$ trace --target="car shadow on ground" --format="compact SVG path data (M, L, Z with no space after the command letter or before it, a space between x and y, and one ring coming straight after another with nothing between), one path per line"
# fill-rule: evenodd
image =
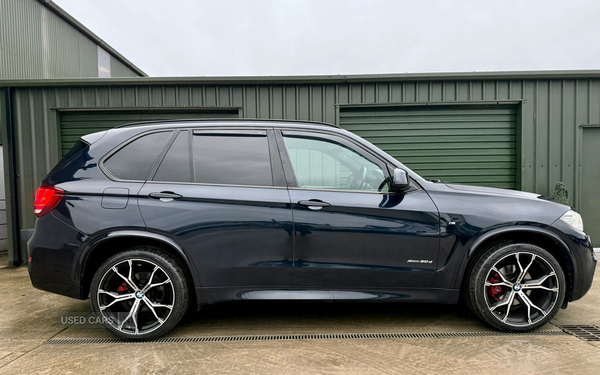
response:
M198 312L191 311L176 328L172 335L176 336L193 334L208 335L299 333L364 333L423 331L472 331L489 330L484 324L462 304L455 305L389 302L349 302L287 301L283 302L265 301L244 301L223 303L205 306Z

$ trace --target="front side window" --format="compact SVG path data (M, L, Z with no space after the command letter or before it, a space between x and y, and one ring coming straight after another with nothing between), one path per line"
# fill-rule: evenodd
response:
M145 181L150 170L157 157L164 147L172 131L161 132L149 134L136 139L123 147L104 161L103 165L114 177L124 180L132 180Z
M362 155L343 145L326 139L284 135L284 142L299 187L304 188L376 192L389 191L387 177L382 168Z
M193 170L195 178L195 182L199 183L264 186L273 186L273 181L268 141L265 131L255 131L251 133L228 133L194 132L192 141L193 153Z

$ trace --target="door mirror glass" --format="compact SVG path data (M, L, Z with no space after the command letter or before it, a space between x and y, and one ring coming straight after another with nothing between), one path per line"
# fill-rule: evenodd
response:
M393 188L396 190L405 190L409 188L410 184L408 176L406 171L402 170L403 169L396 168L395 170L394 168L393 179Z

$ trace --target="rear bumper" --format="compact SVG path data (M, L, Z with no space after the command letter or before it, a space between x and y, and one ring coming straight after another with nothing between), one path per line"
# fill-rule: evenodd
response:
M21 240L23 244L24 242L26 245L31 238L33 236L34 230L35 229L31 228L29 229L22 229L20 233L21 233Z
M31 281L34 287L38 289L74 298L85 299L82 295L80 282L73 277L74 272L75 258L85 237L85 235L57 219L51 213L37 220L33 234L27 243L29 259L28 268Z

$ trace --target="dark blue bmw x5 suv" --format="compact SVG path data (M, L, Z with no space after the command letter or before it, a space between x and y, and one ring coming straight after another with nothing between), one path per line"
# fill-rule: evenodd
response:
M229 120L189 121L134 124L84 136L45 178L36 194L35 211L38 218L33 236L28 243L30 276L34 287L76 298L91 298L92 309L115 335L129 339L147 339L163 335L176 325L187 309L221 301L250 299L381 300L457 303L460 297L484 321L501 330L527 331L543 325L570 302L581 298L591 286L596 260L589 236L584 233L580 216L569 207L530 193L427 181L393 158L356 135L330 125L287 121Z

